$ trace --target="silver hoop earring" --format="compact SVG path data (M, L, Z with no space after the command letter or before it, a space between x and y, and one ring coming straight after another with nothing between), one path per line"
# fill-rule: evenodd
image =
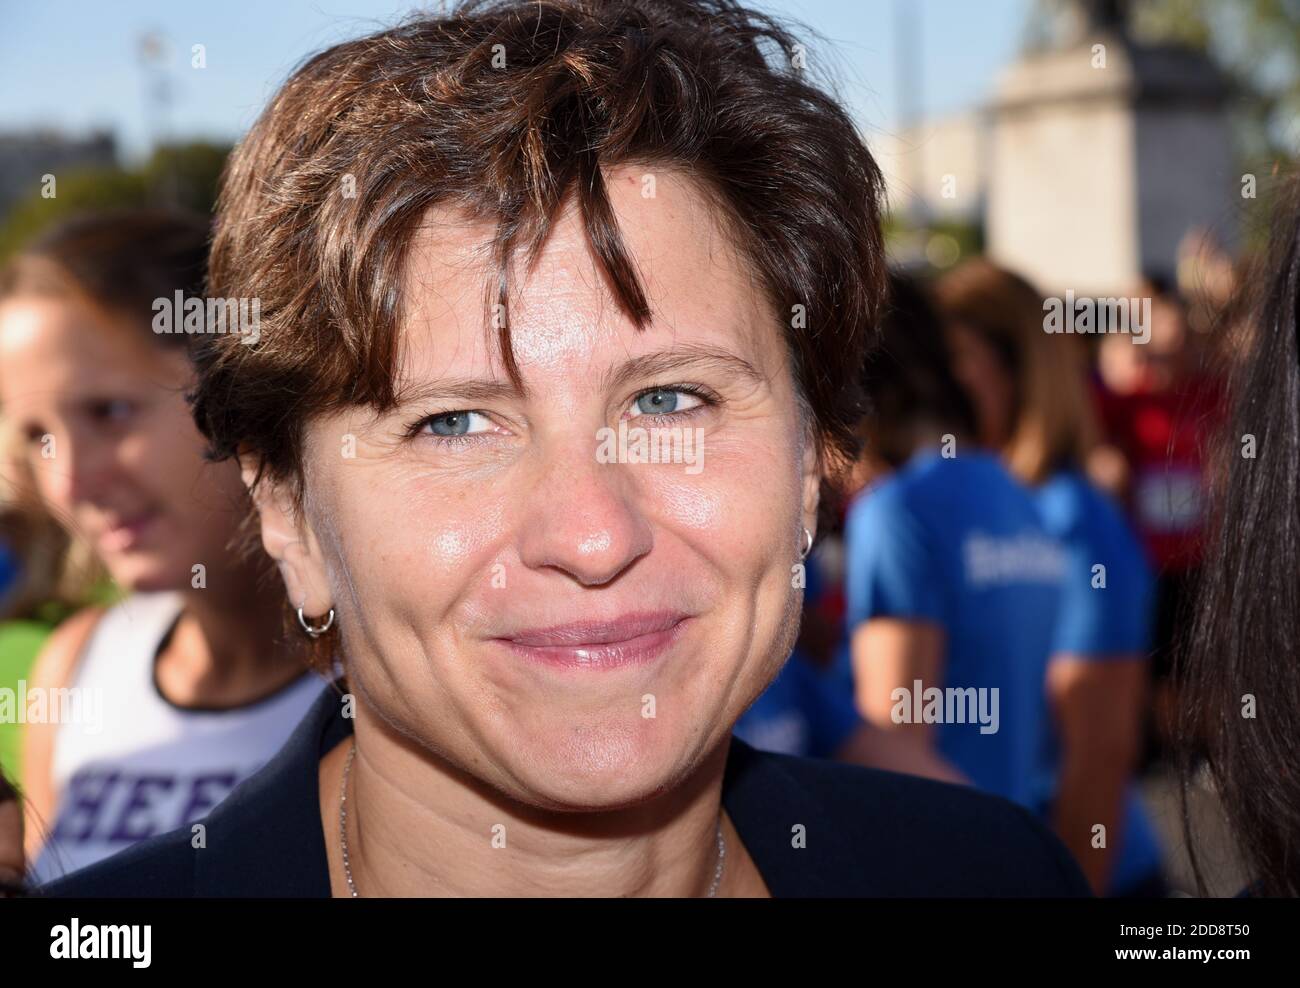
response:
M800 556L801 560L806 559L811 551L814 539L813 533L805 526L803 530L805 535L806 544Z
M335 619L335 610L331 608L322 624L315 626L311 625L305 617L303 611L303 607L297 608L297 618L303 630L310 636L314 638L318 637L329 631L333 624Z

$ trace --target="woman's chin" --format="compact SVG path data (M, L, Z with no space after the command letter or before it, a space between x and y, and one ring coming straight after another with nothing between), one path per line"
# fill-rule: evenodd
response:
M154 593L180 590L191 586L191 573L187 570L179 570L166 560L149 553L127 553L107 561L106 566L115 584L125 590L135 593Z
M643 803L677 784L697 763L697 754L687 737L673 738L651 728L616 727L567 729L546 737L530 739L516 748L506 762L509 773L526 794L524 800L542 808L571 811L598 811L619 809ZM519 754L526 754L528 760L520 761Z

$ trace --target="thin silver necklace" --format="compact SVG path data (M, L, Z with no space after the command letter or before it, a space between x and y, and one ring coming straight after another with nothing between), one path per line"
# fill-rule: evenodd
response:
M351 897L359 897L350 866L346 829L346 788L356 748L355 739L351 745L347 758L340 788L340 840L344 870ZM720 813L716 833L716 839L718 851L718 859L714 876L706 897L715 897L723 874L726 850Z

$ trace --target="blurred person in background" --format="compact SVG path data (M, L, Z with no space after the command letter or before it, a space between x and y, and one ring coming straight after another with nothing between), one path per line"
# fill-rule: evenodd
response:
M1197 771L1207 768L1252 876L1250 895L1300 896L1300 782L1296 754L1300 744L1300 473L1300 182L1293 177L1280 194L1269 247L1243 282L1241 306L1253 316L1230 346L1245 357L1230 381L1231 411L1213 447L1210 464L1211 500L1204 575L1198 587L1192 633L1176 667L1180 685L1179 752L1185 806ZM1189 812L1184 814L1198 880L1203 892L1207 883Z
M1203 350L1193 344L1186 305L1167 279L1150 275L1131 293L1134 298L1151 299L1149 340L1141 344L1130 334L1108 334L1102 338L1098 368L1101 374L1094 396L1101 419L1103 443L1092 454L1089 466L1124 464L1108 478L1109 489L1123 500L1157 574L1154 646L1150 675L1154 691L1143 760L1148 763L1167 749L1176 697L1170 674L1178 634L1190 618L1189 606L1201 559L1206 481L1204 460L1207 440L1222 419L1223 387L1217 376L1198 359Z
M0 414L26 450L26 463L42 503L70 530L89 541L125 597L112 606L86 608L59 626L38 657L26 687L28 696L56 697L69 686L82 704L75 723L52 715L25 728L22 777L27 815L27 857L39 881L89 864L143 839L175 828L201 816L277 751L324 685L296 653L276 644L282 614L276 598L259 581L267 572L264 560L231 552L249 503L235 465L208 463L184 396L193 376L188 353L194 334L152 332L158 300L201 298L208 234L206 220L179 214L144 210L81 216L48 231L0 273Z
M1058 544L1047 534L1033 500L993 454L977 446L977 417L952 372L939 318L918 286L894 275L880 350L867 361L863 375L870 407L865 424L868 485L850 507L846 527L846 608L856 700L861 713L883 733L937 759L978 787L1032 808L1035 804L1040 743L1049 717L1043 684L1060 601L1063 561ZM894 761L892 749L878 747L875 758L879 767L909 771ZM937 719L927 712L932 689L944 692Z
M1179 292L1186 301L1187 319L1197 361L1213 356L1222 331L1224 314L1232 309L1239 296L1239 264L1232 254L1222 245L1216 232L1210 227L1193 227L1186 232L1178 244L1175 279Z
M972 259L939 280L935 289L957 376L978 411L981 441L1000 452L1010 471L1033 492L1047 531L1063 543L1067 561L1060 618L1054 634L1046 681L1053 716L1045 747L1037 805L1075 855L1098 894L1156 896L1165 894L1158 840L1132 783L1142 745L1153 605L1153 580L1141 546L1118 505L1089 481L1083 470L1096 441L1096 427L1088 392L1084 349L1077 337L1044 332L1043 296L1023 278L984 259Z

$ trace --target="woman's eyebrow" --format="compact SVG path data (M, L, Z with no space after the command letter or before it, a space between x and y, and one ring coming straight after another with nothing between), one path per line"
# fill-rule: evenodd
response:
M695 345L687 345L638 356L627 361L601 378L605 390L617 389L635 380L657 375L689 369L710 367L746 379L755 384L763 384L767 379L752 363L736 354L717 348Z
M429 382L406 382L397 389L394 406L440 402L473 401L489 401L512 398L527 397L527 388L522 391L508 380L477 378L442 378Z
M767 380L748 360L722 349L692 345L654 352L634 357L602 375L602 387L607 390L625 386L633 381L656 375L693 368L712 367L759 384ZM528 398L530 392L526 387L521 390L509 381L490 378L443 378L427 382L406 381L397 391L394 407L442 402L492 401L502 399Z

